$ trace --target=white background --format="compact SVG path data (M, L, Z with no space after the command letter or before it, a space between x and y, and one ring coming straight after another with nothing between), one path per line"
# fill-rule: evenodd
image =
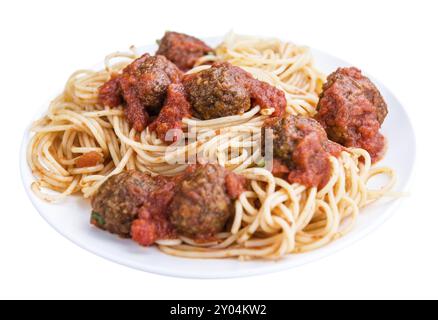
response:
M361 298L438 298L438 244L437 171L437 134L438 40L438 7L436 1L273 1L224 1L126 1L44 1L0 1L0 85L1 99L0 198L0 298L151 298L192 299L210 298L251 299ZM107 53L130 46L148 44L160 37L165 30L175 30L203 37L222 35L231 29L236 32L279 37L316 47L353 63L383 81L405 105L412 119L417 136L418 150L416 170L410 196L392 218L371 235L341 252L314 263L288 271L256 277L226 280L186 280L148 274L109 262L81 249L58 234L40 217L27 198L21 183L18 165L19 144L25 127L37 109L59 90L72 71L95 64Z

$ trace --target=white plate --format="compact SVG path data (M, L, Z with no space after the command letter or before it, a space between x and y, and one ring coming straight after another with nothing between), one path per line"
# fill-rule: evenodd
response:
M362 210L361 215L355 228L344 237L322 248L312 252L290 256L278 261L251 261L241 262L235 259L215 260L203 260L179 258L164 254L154 247L144 248L129 240L124 240L93 227L89 224L90 204L78 196L70 197L61 203L57 204L49 204L36 197L29 188L33 179L30 169L26 162L26 147L29 140L29 132L26 130L21 147L21 168L22 178L26 191L34 206L45 220L61 234L83 248L100 256L115 262L144 271L171 276L194 278L226 278L247 276L277 271L292 268L321 258L337 251L351 244L369 233L385 221L399 204L401 200L382 200ZM398 180L395 191L405 191L411 176L414 164L416 147L413 129L407 114L400 102L385 86L371 77L382 93L388 105L389 113L383 125L383 131L389 142L389 147L385 159L378 165L388 165L395 169L398 175ZM318 68L328 74L338 67L349 66L347 62L317 50L312 50ZM155 52L157 46L148 46L139 51ZM212 45L217 44L221 39L216 38L206 42ZM40 113L46 110L48 106L44 106Z

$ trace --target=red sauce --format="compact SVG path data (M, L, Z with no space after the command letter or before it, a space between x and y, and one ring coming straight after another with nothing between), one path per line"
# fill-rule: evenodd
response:
M343 149L341 146L329 140L324 130L318 122L311 118L289 115L281 119L275 118L270 118L265 124L265 128L269 128L273 130L273 142L274 152L273 175L287 179L291 183L299 183L308 187L316 187L320 188L324 187L330 178L331 172L330 155L338 156Z
M328 129L326 130L330 133L341 128L345 128L345 133L340 137L333 136L335 140L347 147L357 147L362 148L368 151L374 163L383 157L385 146L385 139L379 132L380 126L375 114L375 109L371 103L366 99L362 98L357 98L355 103L348 106L343 102L341 102L337 99L330 100L326 99L323 100L324 107L320 109L317 117ZM329 89L328 94L331 94Z
M237 199L245 190L246 179L242 176L231 172L226 175L225 181L227 192L231 199Z
M272 174L277 177L287 177L287 175L290 171L290 170L287 165L286 165L279 159L274 159L273 162Z
M162 56L151 56L145 54L126 67L121 74L105 83L99 90L99 103L110 107L115 107L125 103L125 114L129 123L136 131L140 132L148 125L149 115L159 114L149 129L156 132L159 138L164 141L168 130L181 128L183 118L190 115L191 109L184 87L180 83L181 74L172 63ZM213 64L213 67L227 67L235 76L239 85L243 85L243 89L251 100L252 105L259 105L261 109L274 108L273 116L281 116L286 108L286 100L284 92L266 83L253 78L252 75L240 68L225 62ZM175 141L177 137L175 135L170 141Z
M131 226L131 233L132 239L141 245L146 246L152 245L156 240L176 238L176 233L168 220L167 209L174 195L176 183L172 179L159 176L155 177L162 186L156 191L147 193L142 206L139 210L138 219L134 220Z
M292 157L295 167L288 175L288 181L292 183L297 182L306 186L317 186L319 189L325 186L329 179L331 174L331 167L329 158L331 154L325 150L324 146L319 139L316 133L310 133L303 138L297 145L293 153Z
M283 91L265 82L254 79L251 83L250 88L250 92L252 100L252 104L260 105L261 109L274 108L275 110L272 116L282 116L286 108L287 102Z
M75 160L75 166L78 168L92 167L97 165L101 163L103 163L104 159L102 155L97 152L94 151L83 154Z
M160 113L156 119L150 124L149 129L156 132L158 137L163 141L174 142L178 138L175 134L171 139L166 140L166 135L169 130L174 129L181 129L182 123L182 118L190 116L190 106L186 98L183 85L181 84L173 84L168 87L167 93L167 97L163 107Z
M200 57L208 53L214 51L202 41L194 37L185 34L174 32L166 32L164 36L159 43L159 48L156 54L164 55L168 59L177 65L182 71L186 71L192 68Z
M359 70L355 68L341 68L329 76L327 82L324 86L322 95L317 108L318 112L315 118L322 124L327 133L329 138L347 147L359 147L368 151L374 163L383 157L385 149L385 139L379 132L380 126L387 114L387 106L380 93L373 83L367 78L363 76Z
M99 90L99 102L103 105L115 107L124 102L125 107L124 111L126 118L129 123L137 132L141 132L149 124L149 116L157 115L160 111L165 100L168 86L173 83L179 83L182 77L182 72L171 62L161 55L151 56L147 53L140 57L124 68L121 74L105 83Z
M117 76L114 76L100 87L99 92L98 99L98 103L104 106L108 106L114 108L122 104L123 100L120 85Z
M280 90L266 82L255 79L251 74L245 71L241 67L231 66L235 69L236 73L240 73L242 76L240 81L244 82L246 87L250 94L252 106L257 105L262 109L274 108L275 110L272 116L275 117L279 117L283 115L287 105L286 97L285 96L284 91Z
M193 165L188 167L184 173L171 178L159 176L155 177L153 182L162 186L153 191L144 193L144 201L138 212L138 218L134 220L131 226L131 236L133 240L141 245L146 246L154 244L157 240L164 239L172 239L176 238L177 234L176 230L169 221L169 207L177 191L177 186L192 176L198 166ZM225 180L226 190L230 199L237 199L245 189L246 180L241 176L228 171ZM193 191L192 198L197 199L200 195Z

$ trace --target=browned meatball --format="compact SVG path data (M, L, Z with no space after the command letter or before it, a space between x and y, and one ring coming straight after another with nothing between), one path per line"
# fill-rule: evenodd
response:
M316 120L301 116L288 115L282 118L273 118L268 120L265 124L265 129L271 129L273 141L273 155L275 159L274 166L275 173L281 173L286 174L290 183L296 182L310 187L315 186L320 188L324 186L330 177L330 164L329 159L330 155L337 155L341 150L340 146L328 140L327 136L323 128Z
M213 50L202 41L194 37L185 34L174 32L166 32L163 38L159 42L159 47L156 53L164 56L171 61L183 71L186 71L192 68L197 60L204 55L213 51Z
M350 68L340 68L329 76L327 82L324 86L317 108L318 113L315 117L323 126L327 133L330 139L348 147L360 147L366 149L370 154L374 161L381 157L385 144L383 136L379 133L379 129L387 114L387 106L376 86L366 77L362 75L360 70L351 66Z
M176 193L169 208L169 215L171 224L175 227L178 233L184 235L195 238L205 238L213 235L219 232L223 231L225 225L232 213L232 204L231 197L227 194L226 183L227 170L218 165L211 164L205 165L197 165L193 172L188 171L176 191Z
M208 69L184 77L183 82L190 103L196 116L205 120L234 115L241 114L248 110L251 106L251 96L248 87L248 76L245 71L228 63L215 63Z
M156 179L147 174L136 171L129 171L120 173L109 178L102 185L92 199L92 208L91 223L100 228L119 235L122 237L130 237L131 227L132 222L137 219L139 211L150 194L163 188L164 182L162 179Z

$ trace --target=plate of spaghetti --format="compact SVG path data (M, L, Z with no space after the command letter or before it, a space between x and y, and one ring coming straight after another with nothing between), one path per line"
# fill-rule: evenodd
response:
M44 219L60 233L80 246L107 259L141 270L167 275L198 278L216 278L245 276L286 269L318 259L342 248L362 237L386 220L404 195L414 166L415 138L409 118L400 102L383 84L346 62L322 52L289 42L230 33L221 38L203 40L177 32L166 32L157 44L109 54L102 63L90 69L78 70L71 75L60 94L54 98L29 127L24 136L21 152L23 182L31 200Z

